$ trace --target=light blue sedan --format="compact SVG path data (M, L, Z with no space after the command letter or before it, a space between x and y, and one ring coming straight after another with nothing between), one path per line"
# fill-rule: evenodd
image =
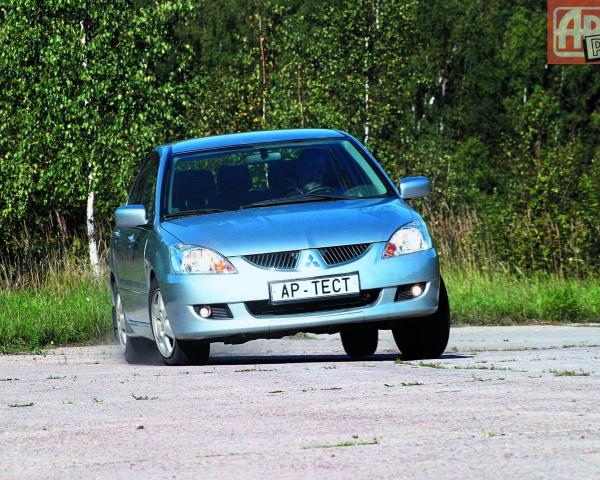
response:
M349 357L364 358L376 353L379 329L390 329L404 358L410 359L439 357L446 349L451 321L446 289L439 273L438 258L425 223L406 200L429 195L429 181L423 177L404 178L396 187L367 149L349 134L339 131L309 129L255 132L194 139L156 147L143 162L125 206L117 208L111 242L110 275L115 333L128 361L135 362L150 348L150 339L168 366L207 362L211 342L240 343L259 338L276 338L301 332L340 333L343 347Z

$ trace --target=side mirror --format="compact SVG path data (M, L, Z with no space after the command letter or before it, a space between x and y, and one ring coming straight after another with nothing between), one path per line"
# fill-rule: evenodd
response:
M422 198L428 196L431 192L429 178L422 176L418 176L414 177L407 177L400 180L398 184L401 196L404 200L411 199Z
M148 224L145 208L143 205L127 205L119 207L115 210L115 223L117 227L133 227L142 226Z

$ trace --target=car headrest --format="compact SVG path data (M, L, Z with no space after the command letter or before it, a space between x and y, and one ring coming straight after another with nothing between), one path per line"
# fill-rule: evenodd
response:
M326 163L329 158L329 153L326 148L316 147L310 147L302 151L302 152L298 157L296 161L301 164L301 163L313 160L320 162Z

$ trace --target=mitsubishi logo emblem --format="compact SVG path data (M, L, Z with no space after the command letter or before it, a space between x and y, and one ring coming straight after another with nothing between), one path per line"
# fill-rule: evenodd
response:
M310 268L312 267L319 268L322 266L321 265L317 259L311 254L310 253L306 259L305 268Z
M327 268L324 264L324 262L318 251L319 250L307 249L302 251L301 251L297 266L300 271L304 270L321 269Z

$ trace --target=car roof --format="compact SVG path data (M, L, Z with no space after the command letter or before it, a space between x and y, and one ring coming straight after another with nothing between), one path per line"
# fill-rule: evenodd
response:
M346 136L343 132L329 129L290 129L284 130L261 131L221 135L185 140L166 145L171 147L171 152L174 154L199 150L230 147L285 141L299 141L313 139L336 138L345 138Z

